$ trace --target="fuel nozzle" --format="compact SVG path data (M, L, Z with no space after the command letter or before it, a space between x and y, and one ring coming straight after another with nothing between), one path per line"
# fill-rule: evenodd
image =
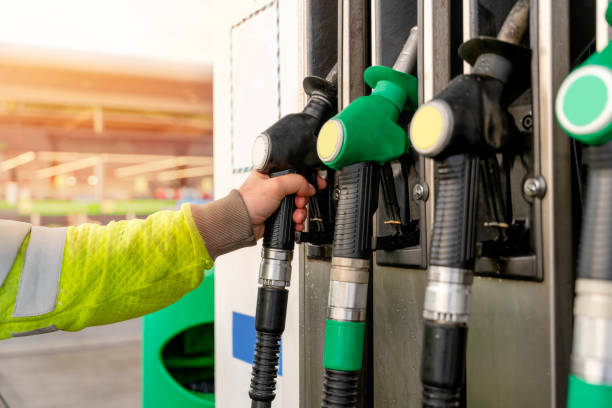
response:
M607 143L612 137L612 78L612 47L610 43L602 50L592 55L583 63L571 72L562 83L557 94L555 108L558 121L563 130L573 138L587 145L601 145ZM610 5L606 14L607 23L612 22L612 11Z
M610 187L612 180L612 96L612 44L608 44L603 50L590 56L586 61L571 72L561 85L557 94L555 110L559 124L571 137L585 144L583 159L588 168L586 204L583 219L577 267L577 277L575 285L573 344L567 408L587 407L600 408L612 406L612 326L612 253L610 249L612 245L612 191ZM607 23L612 25L612 8L609 4L606 14Z
M410 138L413 148L419 153L428 157L439 158L458 153L469 153L479 154L500 150L508 144L511 135L515 133L512 119L507 111L508 105L529 86L531 52L528 48L521 46L520 42L528 24L529 0L518 0L507 17L497 38L481 36L463 43L459 49L459 55L467 62L473 65L471 74L459 76L452 80L446 88L432 100L422 105L415 114L410 126Z
M393 67L377 66L368 67L364 74L364 80L373 90L371 94L357 99L341 112L328 121L321 129L317 142L317 152L322 162L332 169L337 170L358 162L375 162L382 166L380 176L387 218L384 222L392 226L394 231L392 235L377 238L374 249L392 250L418 244L418 225L407 220L401 220L390 162L407 154L410 148L405 129L397 122L403 111L415 111L418 99L418 87L417 78L410 74L416 69L417 51L417 27L414 26ZM406 167L408 160L401 159L399 164Z
M286 115L266 130L255 139L252 150L252 160L254 168L261 173L270 174L287 169L302 170L321 167L321 162L317 155L316 147L317 135L322 124L331 117L336 110L336 96L337 66L334 66L325 79L314 76L309 76L304 79L303 84L304 89L309 98L302 112Z
M373 65L364 72L364 79L373 90L370 95L358 98L341 112L332 118L322 127L317 140L317 153L322 162L330 168L337 171L339 192L334 232L324 350L325 380L323 386L322 407L356 407L359 392L358 382L362 364L363 347L372 244L372 218L377 208L381 167L405 154L409 148L405 130L397 122L401 112L416 107L417 97L417 79L408 73L416 67L417 31L416 27L411 30L410 35L394 68ZM384 195L394 196L387 183ZM388 176L391 172L383 172L383 177Z
M409 73L416 65L416 27L414 27L408 40L404 46L396 67L408 71L401 71L383 66L372 66L365 70L364 80L373 90L370 95L358 98L346 108L324 124L319 133L317 141L317 152L322 162L332 169L337 170L354 163L368 161L383 164L402 155L408 151L409 146L405 130L397 123L400 113L405 109L416 109L418 88L417 79ZM408 67L405 62L413 64Z
M259 284L255 319L256 341L250 392L253 408L269 408L275 397L276 378L278 369L281 336L285 327L288 292L287 288L290 284L293 253L295 238L293 218L295 194L284 198L275 213L266 220L259 273ZM304 89L310 97L302 112L285 116L258 136L253 144L252 155L254 168L260 172L275 177L291 173L302 172L313 185L317 187L316 170L322 165L316 153L316 136L321 126L336 111L336 90L337 70L335 65L325 79L312 76L304 79ZM313 219L311 227L319 232L318 238L322 240L327 236L331 239L331 232L326 222L325 211L321 209L327 202L325 198L331 189L327 189L323 192L319 191L311 200L309 207L309 218Z
M410 138L413 148L421 154L436 159L436 178L434 222L424 306L424 336L421 369L421 379L423 386L422 407L459 407L464 380L470 297L475 257L475 239L478 193L479 161L505 149L513 142L512 137L518 133L507 110L509 103L529 86L530 50L519 45L528 26L529 16L529 0L518 0L508 15L497 38L479 37L462 44L458 54L473 66L471 74L458 76L435 98L418 109L410 125Z

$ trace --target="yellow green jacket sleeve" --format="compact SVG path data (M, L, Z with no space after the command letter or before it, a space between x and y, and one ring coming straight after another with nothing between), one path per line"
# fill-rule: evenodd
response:
M164 211L156 213L143 220L112 222L105 226L85 224L62 231L33 227L27 233L3 282L0 275L0 339L59 330L74 331L90 326L106 324L141 316L169 305L200 284L205 270L214 266L191 212L191 206L183 205L180 211ZM55 234L57 239L44 240L45 234ZM60 250L51 252L55 243Z

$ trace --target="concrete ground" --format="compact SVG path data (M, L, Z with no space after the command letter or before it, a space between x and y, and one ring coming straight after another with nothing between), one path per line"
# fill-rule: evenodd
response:
M0 342L0 408L109 408L138 408L141 404L141 349L141 326L139 318L131 321L113 325L89 328L82 331L73 333L59 332L35 336L5 340Z

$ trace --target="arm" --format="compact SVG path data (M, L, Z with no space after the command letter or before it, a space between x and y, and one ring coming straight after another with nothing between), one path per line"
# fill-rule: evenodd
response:
M51 285L38 278L42 286L34 291L25 288L37 284L27 277L37 273L23 269L36 249L32 246L37 229L33 229L24 241L12 267L0 291L0 338L29 334L30 331L79 330L88 326L107 324L147 314L171 304L199 285L203 277L204 270L212 267L213 262L191 216L190 206L186 205L178 212L163 211L152 215L145 220L113 222L105 226L89 224L68 228L66 236L58 283ZM40 298L56 297L52 303L31 306L37 299L27 299L28 293L34 293ZM42 273L54 273L51 266Z
M314 190L301 176L293 175L278 182L261 175L252 175L238 191L234 190L225 198L203 205L183 205L180 211L160 211L143 220L112 222L105 226L86 224L68 228L62 236L61 230L34 226L15 250L14 260L5 280L0 270L0 339L59 330L74 331L90 326L107 324L142 316L170 305L200 284L205 270L211 268L216 257L225 253L254 244L263 233L263 222L276 208L285 195L297 193L295 218L300 227L304 219L304 206ZM23 228L27 224L5 221ZM0 236L8 230L0 224Z

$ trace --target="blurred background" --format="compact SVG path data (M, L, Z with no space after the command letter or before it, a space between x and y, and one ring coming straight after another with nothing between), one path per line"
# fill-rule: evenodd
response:
M213 198L212 127L212 55L211 0L54 0L0 1L0 218L31 222L35 225L64 226L87 222L106 223L112 220L143 218L156 210L177 208L184 201L205 201ZM113 326L88 329L78 333L56 334L0 342L0 407L132 407L140 405L140 322L136 320Z

